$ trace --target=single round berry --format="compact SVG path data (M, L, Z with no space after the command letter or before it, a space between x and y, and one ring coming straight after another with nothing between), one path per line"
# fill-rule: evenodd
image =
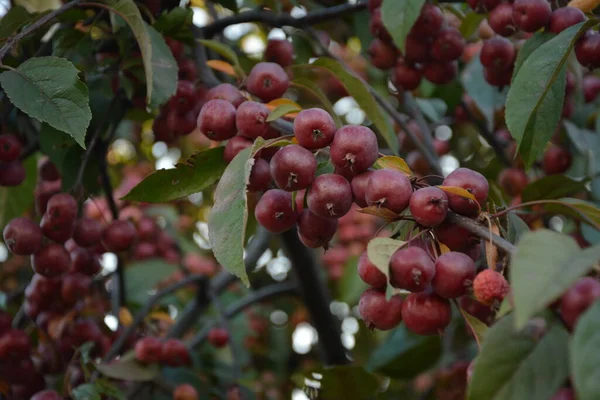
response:
M550 399L553 400L576 400L576 396L574 390L570 388L562 388Z
M422 70L423 76L429 81L436 84L440 85L447 84L453 81L456 77L458 73L458 65L456 61L450 62L439 62L429 63L424 66Z
M314 150L326 147L332 142L336 133L336 126L334 120L328 112L318 108L311 108L300 111L294 121L294 134L299 145L310 150Z
M431 292L422 292L420 293L413 293L407 296L402 305L401 312L404 323L407 329L419 335L434 335L438 333L448 326L451 320L451 309L450 302Z
M40 178L45 181L56 181L60 179L60 174L57 167L51 160L46 158L41 161L38 167L38 170Z
M484 176L477 172L467 168L458 168L446 177L443 182L444 186L458 187L466 190L474 196L477 202L467 198L454 194L448 194L449 204L450 209L460 214L467 215L474 215L478 214L480 207L484 206L488 196L489 190L489 185L487 180Z
M191 364L191 357L189 351L183 342L179 340L175 339L169 339L162 345L162 351L160 354L161 363L173 367L178 367L187 366Z
M169 37L165 37L165 41L175 59L180 59L184 54L185 49L183 43L179 41Z
M331 174L324 174L315 178L311 187L307 195L307 202L309 210L322 217L339 218L347 214L351 207L353 201L351 188L347 179L339 175Z
M487 325L489 325L494 321L495 317L495 311L490 307L481 303L470 296L466 295L467 296L462 296L459 300L460 307L469 314L473 316L483 322Z
M268 162L261 158L257 158L259 159L255 159L254 164L250 173L249 182L247 186L247 190L252 192L263 191L267 190L272 179L271 173L271 169Z
M64 277L63 280L61 292L62 298L66 303L71 304L75 304L79 300L84 298L84 297L89 291L92 281L90 277L82 274L69 274Z
M23 165L20 161L12 161L14 162L0 163L0 186L11 187L20 185L25 179L26 175L26 171Z
M57 222L66 226L73 226L74 230L74 225L77 219L77 213L78 207L77 202L74 197L66 193L59 193L50 198L47 204L45 215L52 221Z
M140 362L146 364L157 363L161 361L161 356L163 345L161 341L157 338L153 337L145 337L138 340L135 345L134 350L136 359Z
M481 64L485 67L496 70L505 70L510 68L514 63L516 54L514 46L511 41L505 38L497 36L488 40L484 41L480 56Z
M58 243L64 243L71 238L75 228L74 221L68 224L61 223L61 221L55 220L53 221L47 214L42 217L40 224L44 236Z
M517 28L513 20L513 5L509 3L502 3L493 9L490 13L488 18L488 22L491 28L498 34L502 36L507 37L512 35L517 32Z
M589 277L585 277L580 279L564 293L560 301L560 309L563 320L570 329L574 328L581 314L587 310L591 305L600 298L600 282L593 278Z
M376 136L372 130L366 127L354 125L346 125L339 129L336 133L330 147L330 155L333 165L354 175L365 171L373 165L377 158L379 150Z
M267 119L270 113L269 109L264 104L252 101L246 101L239 106L236 113L236 124L240 135L252 139L260 137L265 137L266 132L270 128Z
M583 78L583 85L584 99L586 103L590 103L594 101L600 94L600 77L593 75L588 75Z
M12 219L5 227L3 233L4 242L11 253L18 255L30 255L36 252L41 248L42 242L42 232L39 226L31 220L23 217Z
M158 252L157 246L151 242L138 242L133 248L131 255L132 259L138 260L142 260L152 258L157 256Z
M177 84L177 88L176 93L171 99L169 104L179 113L182 114L186 113L192 110L195 104L196 98L196 91L193 82L180 80Z
M298 145L290 145L283 148L275 154L271 160L270 165L271 176L279 188L288 191L294 191L308 188L312 182L317 169L317 161L313 154L308 150Z
M0 361L10 362L11 361L15 362L29 357L32 349L30 340L28 336L24 331L17 329L11 329L0 336Z
M0 135L0 162L7 162L16 161L19 157L21 150L21 144L16 136L9 134Z
M282 97L287 90L289 85L289 79L284 69L278 64L270 62L262 62L255 65L250 72L246 81L246 85L248 92L266 102Z
M232 85L227 83L223 83L218 85L211 89L206 93L205 100L207 102L211 100L224 100L229 102L236 108L240 106L246 100L240 91L236 87Z
M272 62L278 64L283 67L286 67L293 64L294 58L294 49L293 45L290 41L277 39L270 39L267 43L264 54L265 61Z
M442 12L440 8L434 5L426 3L422 8L419 16L411 29L411 34L421 37L428 37L436 35L440 31L445 20Z
M435 293L444 298L457 298L466 294L471 287L476 275L476 266L473 260L465 254L457 252L447 252L438 257L435 263L435 275L432 282L432 287Z
M502 274L491 269L487 269L477 274L473 283L473 292L476 299L480 302L486 305L490 305L499 304L509 292L510 288L508 283Z
M136 226L136 230L138 238L143 241L152 241L156 240L159 233L160 229L155 220L150 217L144 216L137 221Z
M469 231L457 225L445 222L435 227L434 232L437 239L451 250L465 252L473 245L473 239Z
M230 102L223 100L210 100L201 109L197 122L199 130L207 137L212 140L219 141L229 139L235 136L237 132L236 125L236 109Z
M391 72L391 78L394 85L400 90L413 90L419 87L422 77L421 71L414 67L410 66L403 62L398 62Z
M192 385L188 384L182 384L175 387L173 394L173 400L198 400L199 396L197 391Z
M396 49L393 45L387 43L377 38L376 38L370 42L367 52L369 55L371 63L378 69L385 70L393 67L396 62L397 57L398 53Z
M558 8L553 11L551 16L548 30L553 33L557 34L561 32L569 27L577 24L584 21L586 18L585 14L579 8L567 6Z
M489 68L484 68L484 78L491 86L502 87L510 85L512 79L513 71L513 67L504 70L500 70Z
M364 208L368 206L366 199L367 188L369 180L372 175L374 171L369 170L365 172L354 176L351 181L351 185L354 201L357 205Z
M600 67L600 33L589 29L576 43L575 50L576 57L579 63L591 70Z
M260 224L271 233L281 233L286 231L293 227L296 223L298 218L298 213L292 209L292 197L291 193L278 189L273 189L265 192L257 203L255 210L255 217Z
M329 247L329 243L337 231L338 225L338 219L319 216L313 213L309 210L306 209L302 211L298 220L298 234L312 245L306 247L316 248L321 247L326 249Z
M99 243L102 238L103 228L99 221L89 218L81 218L76 222L74 231L72 237L76 244L82 247L88 247L93 246Z
M466 41L460 32L455 28L444 28L438 35L434 41L431 48L431 56L438 61L446 62L456 60L462 55L466 45Z
M507 168L502 170L498 177L498 183L500 186L508 196L513 197L519 196L528 184L528 179L527 175L523 169L519 168Z
M31 262L34 272L48 278L52 278L60 276L68 272L71 266L71 260L70 255L62 244L52 243L44 247L38 252L31 256Z
M565 172L570 168L572 161L571 153L566 149L562 147L555 145L551 145L545 152L543 158L543 166L544 172L548 175L561 174Z
M97 256L89 250L85 248L77 248L71 252L71 273L79 273L83 274L87 276L93 276L97 274L101 269L101 265Z
M397 214L399 214L407 208L412 194L412 187L408 178L403 172L397 170L387 169L381 169L373 172L370 177L367 186L365 198L368 205L373 206L386 208Z
M207 339L214 347L219 348L226 346L229 341L229 333L227 329L221 328L213 328L209 331Z
M424 250L418 247L408 247L397 250L391 257L389 266L390 270L390 284L397 288L408 290L412 292L420 292L424 290L428 287L435 275L435 266L429 254Z
M368 256L367 251L363 252L358 261L358 273L361 279L366 283L371 286L375 289L384 289L387 284L387 279L384 273L379 270L369 259Z
M513 20L517 27L523 31L528 32L534 32L545 26L550 22L552 11L550 4L547 0L515 0L513 7Z
M119 221L114 221L104 230L102 242L105 247L108 251L117 253L129 249L136 239L137 237L137 233L134 226L131 222L123 220L117 220Z
M53 390L43 390L45 391L38 392L30 399L32 400L63 400L63 397Z
M361 318L370 329L389 330L397 326L402 321L401 313L401 309L403 301L399 295L392 296L388 301L384 292L376 289L368 289L361 295L358 307Z
M252 141L242 136L235 136L228 140L224 150L223 157L226 163L230 163L240 152L247 148L252 146Z
M414 192L410 198L409 207L410 205L410 211L416 222L423 226L430 227L436 226L442 223L446 217L448 210L448 199L446 193L440 189L435 187L425 187Z

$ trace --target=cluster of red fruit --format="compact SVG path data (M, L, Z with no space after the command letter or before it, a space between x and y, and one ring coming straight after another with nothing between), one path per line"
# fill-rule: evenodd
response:
M437 6L430 4L424 5L419 16L407 37L404 55L395 47L391 35L385 27L382 20L381 9L382 0L369 0L368 6L371 13L370 26L370 31L376 38L371 43L368 50L372 64L379 69L391 69L391 80L398 89L413 90L418 87L423 77L434 84L446 84L452 81L458 74L458 65L457 61L463 53L466 43L461 33L455 28L448 25L442 12Z
M21 144L17 136L10 134L2 134L0 137L0 187L5 186L7 187L20 185L25 179L26 175L25 168L19 159L22 148Z
M557 34L570 27L586 20L586 16L580 9L573 7L565 7L557 8L553 11L550 4L547 0L516 0L512 1L492 0L468 0L469 5L478 13L489 13L488 18L489 27L498 35L484 42L480 57L481 63L485 67L484 72L486 80L492 85L503 86L510 84L512 77L517 51L513 43L506 38L514 35L520 31L529 34L537 31L543 28L548 32ZM591 70L600 66L600 56L597 50L600 45L600 36L596 31L588 30L577 42L575 46L575 54L580 64Z
M146 364L158 363L174 367L179 367L191 365L192 360L188 349L184 343L177 339L168 339L164 342L158 338L149 336L139 339L136 343L134 349L136 359L140 362Z

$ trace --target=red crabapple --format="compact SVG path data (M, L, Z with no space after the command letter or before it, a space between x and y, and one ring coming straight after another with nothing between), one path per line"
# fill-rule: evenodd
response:
M552 13L550 20L548 29L550 32L558 34L569 27L577 24L586 20L585 14L579 8L567 6L555 9Z
M460 214L467 215L474 215L478 214L480 207L484 206L488 196L489 186L487 179L482 174L467 168L458 168L447 176L443 182L444 186L458 187L466 190L472 194L480 205L470 199L454 194L448 194L449 204L450 209Z
M236 109L246 100L240 91L236 87L232 85L227 83L223 83L216 86L209 90L206 95L205 100L207 102L211 100L224 100L230 102Z
M390 284L397 288L408 290L412 292L420 292L426 289L429 285L434 277L435 271L434 263L428 253L424 250L418 247L408 247L397 250L392 256L389 263L390 272Z
M42 242L42 232L38 225L28 218L20 217L12 220L5 226L3 233L4 242L11 253L18 255L30 255L36 252L41 248Z
M369 55L371 62L375 67L379 69L384 70L389 69L395 65L398 54L396 48L392 45L385 42L375 37L371 42L367 51Z
M283 148L275 154L271 160L270 165L271 176L279 188L288 191L294 191L308 188L312 182L317 169L317 161L313 154L308 150L298 145L290 145Z
M366 195L368 183L370 178L374 172L374 171L369 170L354 176L351 180L351 185L354 201L357 205L364 208L368 206L366 199Z
M42 249L30 257L33 271L47 278L55 278L68 272L71 266L71 260L70 255L64 247L63 245L55 243L51 243L42 248Z
M24 331L17 329L10 329L1 336L0 337L0 361L18 361L29 357L32 348L31 346L31 342L28 335Z
M440 8L431 4L425 4L422 8L419 16L411 29L411 34L420 37L428 37L435 36L441 29L445 20L442 12Z
M226 329L222 328L213 328L209 331L207 339L214 347L219 348L226 346L229 341L229 333Z
M566 149L562 147L555 145L551 145L545 152L543 156L543 167L544 171L547 175L560 174L564 173L570 168L572 161L571 153Z
M458 59L463 53L466 43L466 42L461 33L455 28L445 28L437 36L432 45L431 54L434 59L444 62L452 61Z
M161 361L161 356L163 345L159 339L155 337L145 337L140 339L136 342L134 350L136 359L140 362L146 364L157 363Z
M503 275L498 272L491 269L486 269L477 274L473 283L473 292L476 299L480 302L486 305L492 305L501 302L508 293L510 289L510 287Z
M255 159L249 178L249 181L247 186L247 190L252 192L263 191L267 189L272 180L270 168L269 163L261 158Z
M294 134L299 145L310 150L316 150L328 146L333 140L336 133L336 126L334 120L328 112L318 108L311 108L300 111L294 121Z
M26 175L26 171L23 165L20 161L12 161L14 162L0 163L0 186L12 187L20 185L25 179Z
M21 144L16 136L9 134L0 135L0 162L10 162L18 160L21 150Z
M442 223L446 217L448 209L448 199L446 193L440 189L435 187L425 187L414 192L410 198L409 207L410 205L410 211L416 222L424 226L429 227L436 226Z
M476 266L473 260L468 256L462 253L456 252L448 252L439 256L435 263L435 275L432 282L432 286L435 293L444 298L457 298L466 294L471 287L476 274Z
M286 231L293 227L296 223L298 218L298 213L292 209L292 197L291 193L278 189L272 189L265 192L257 203L255 210L255 217L260 224L271 233L281 233Z
M514 63L516 54L514 46L511 41L502 37L498 36L485 41L484 41L480 56L481 64L485 67L497 70L505 70L511 67Z
M406 175L400 171L389 169L382 169L374 171L368 181L365 198L368 205L373 206L386 208L397 214L399 214L407 208L412 194L412 187L410 182Z
M131 222L123 220L113 221L108 227L106 227L103 233L103 237L102 242L106 249L111 252L120 252L129 249L136 239L137 237L137 233L135 228Z
M524 190L528 183L528 179L527 175L523 169L519 168L507 168L502 170L498 177L498 183L501 188L511 197L515 197L521 194L522 191Z
M402 321L401 313L401 309L403 301L399 295L392 296L388 301L384 292L376 289L368 289L361 295L358 307L360 316L367 326L371 329L375 328L379 330L390 330L397 326Z
M324 174L315 178L312 185L309 190L307 196L307 202L309 210L322 217L339 218L347 214L351 207L353 201L351 188L349 183L343 176L332 174Z
M319 216L313 213L309 210L306 209L302 211L298 220L298 234L308 242L312 248L322 247L326 249L328 248L329 243L337 231L338 223L338 219Z
M229 139L224 149L223 158L228 165L240 152L247 148L252 146L252 141L242 136L234 136L233 138Z
M365 171L373 165L377 158L379 150L376 136L372 130L366 127L354 125L346 125L339 129L336 133L330 147L330 155L332 163L340 169L348 171L353 174L357 174Z
M434 62L426 64L423 68L422 71L424 77L431 82L440 85L447 84L454 80L458 73L458 65L456 61L452 61L450 62Z
M176 367L187 366L191 364L191 359L189 351L183 342L179 340L175 339L169 339L164 342L162 347L162 351L160 354L160 359L161 363L165 364L172 367Z
M210 100L201 109L197 122L199 130L207 137L212 140L220 141L229 139L235 136L237 132L236 125L236 109L232 104L224 100Z
M265 133L269 129L269 125L266 121L270 113L269 109L264 104L252 101L246 101L239 106L236 112L236 125L240 135L250 139L254 139L260 137L265 137Z
M420 70L403 62L398 62L391 72L391 77L392 81L396 87L400 90L413 90L420 86L422 75Z
M434 335L441 331L448 326L451 320L451 309L450 302L446 299L444 299L434 293L428 292L412 293L407 296L402 305L401 314L406 328L415 333L422 335Z
M513 20L517 27L523 31L528 32L534 32L542 28L550 22L552 11L550 4L547 0L515 0L513 7Z
M289 79L284 69L278 64L270 62L260 62L253 67L248 76L246 82L246 86L248 91L262 100L267 102L281 97L287 90L289 85Z
M560 303L560 309L562 317L566 324L570 329L574 328L581 314L589 308L591 304L592 304L600 298L600 282L593 278L589 277L585 277L580 279L563 294Z
M502 36L507 37L512 35L516 33L517 29L513 20L513 8L512 4L508 3L502 3L493 9L490 13L488 18L488 22L491 28L498 34Z
M376 289L383 289L387 284L387 279L384 273L379 270L369 259L368 256L367 251L363 252L358 261L358 273L361 279L366 283Z
M275 63L280 65L285 68L293 63L294 59L294 49L293 45L290 41L286 40L274 39L269 39L264 53L264 57L266 61Z
M600 33L589 29L575 44L575 52L578 62L591 70L600 67Z

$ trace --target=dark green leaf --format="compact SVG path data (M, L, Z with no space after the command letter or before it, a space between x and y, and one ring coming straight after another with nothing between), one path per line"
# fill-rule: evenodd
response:
M292 81L291 84L308 92L313 96L320 101L324 109L331 115L335 122L338 128L342 126L341 120L335 111L334 112L333 106L330 101L317 83L312 80L304 78L297 78Z
M566 60L575 42L590 24L583 22L565 30L535 49L523 62L520 68L516 67L515 76L509 90L506 103L506 124L519 146L519 151L526 165L530 166L541 152L552 135L561 117L566 81Z
M150 296L149 292L154 289L158 283L165 279L178 270L177 266L172 265L161 259L151 259L134 263L130 263L125 270L125 278L127 298L131 303L144 304Z
M447 111L447 107L446 103L442 100L433 98L429 99L419 98L415 98L416 102L423 114L433 122L438 122L443 118Z
M0 19L0 38L6 38L17 32L21 27L33 19L33 16L24 8L20 6L15 6L10 8L6 14Z
M27 60L16 69L7 71L0 74L0 82L12 103L21 110L30 116L48 124L57 129L65 132L72 136L81 147L85 148L85 141L86 131L92 116L89 105L88 90L85 84L81 82L78 76L79 71L68 60L54 57L38 57Z
M298 34L293 34L291 38L294 47L295 59L296 64L303 64L308 63L313 56L313 48L311 43L304 35Z
M328 70L340 80L350 95L354 98L369 120L371 120L393 153L398 155L398 142L397 137L389 121L377 104L363 81L350 73L341 65L335 60L328 58L319 58L312 64L307 67L315 66L322 67Z
M218 3L222 5L222 6L231 10L236 13L238 12L237 0L217 0Z
M522 218L518 216L518 214L512 211L507 214L508 232L508 239L511 243L516 244L524 233L530 231L529 227Z
M573 381L577 394L578 400L595 400L600 398L600 381L597 376L600 376L600 361L597 349L600 348L600 302L597 302L580 316L574 331L571 346L571 357L570 361Z
M330 174L334 172L334 168L332 163L329 161L323 161L318 164L317 169L315 176L319 176L325 174Z
M474 35L477 31L479 27L482 20L485 19L485 14L481 14L473 12L471 12L463 19L459 30L464 38L469 38Z
M519 241L516 254L513 256L510 271L510 277L515 309L515 322L517 329L522 328L533 315L545 308L555 300L582 276L591 270L593 266L600 258L600 245L581 250L574 239L566 235L544 229L525 233Z
M270 122L275 120L288 114L298 112L302 110L295 105L293 104L283 104L278 106L271 112L267 118L267 122Z
M569 336L565 329L558 323L547 322L541 318L537 318L530 326L522 331L514 332L514 315L510 314L494 324L488 332L479 356L475 360L473 376L468 389L468 400L549 400L563 384L568 376L568 344ZM539 331L549 324L548 330L543 337L539 338Z
M155 378L160 372L160 366L157 364L144 365L136 361L134 352L130 351L118 359L109 363L102 363L96 365L97 370L102 374L107 377L119 380L140 382L145 381L149 381Z
M170 201L184 197L201 191L218 181L228 165L223 158L224 147L218 147L201 152L195 154L183 164L177 164L175 168L159 170L148 176L128 193L123 199L126 200L157 203Z
M23 183L14 187L4 187L0 186L0 231L2 231L7 223L14 218L20 216L33 205L33 192L36 184L37 164L35 157L30 157L24 161L24 165L26 172L26 177Z
M190 28L193 23L193 12L191 8L177 7L167 12L164 12L158 17L153 26L157 31L164 35L177 40L183 41L189 44L192 44L194 39L192 31Z
M104 379L98 379L96 382L96 387L98 391L110 399L121 400L127 400L125 393L115 385L109 381Z
M389 263L392 256L398 249L406 244L406 242L388 238L373 238L368 244L368 248L367 248L369 260L383 273L389 278Z
M52 54L53 56L66 58L75 64L84 62L85 57L91 56L94 50L93 46L93 42L90 34L73 29L66 29L64 30L59 30L53 38L52 43L53 50ZM89 86L89 82L87 82L90 93L93 93L93 89ZM92 111L94 107L91 105Z
M585 168L585 173L594 175L600 173L600 152L596 150L600 148L600 136L596 132L600 132L600 128L595 132L590 130L579 127L571 122L565 120L564 124L567 134L571 140L572 145L578 152L584 156L586 165Z
M381 9L381 15L383 23L391 35L396 45L403 53L405 52L406 38L420 14L426 0L384 0Z
M101 394L96 387L96 385L92 383L83 384L78 386L72 390L73 400L101 400Z
M522 49L518 52L513 73L513 81L516 76L524 61L538 48L545 43L556 36L549 32L537 32L524 42Z
M433 366L441 356L442 348L440 337L436 336L423 336L412 333L402 324L389 334L385 341L371 353L370 357L367 363L366 369L370 371L383 374L392 378L401 379L410 379Z
M239 60L237 55L233 49L226 45L218 41L214 40L209 40L203 39L198 41L228 60L234 65L239 65Z
M497 108L503 106L506 98L506 91L500 92L497 88L490 85L485 79L483 73L483 67L479 60L479 56L475 56L469 64L465 68L461 78L462 83L466 93L470 96L486 118L488 123L494 120L494 113Z
M531 183L523 190L521 197L523 202L527 202L536 200L555 199L562 197L579 193L586 190L585 184L584 182L576 181L563 175L549 175Z
M353 13L352 17L352 22L353 34L360 40L361 46L361 52L365 54L369 44L373 40L373 36L369 28L370 14L367 9L362 11Z
M555 203L544 204L544 208L549 211L562 214L587 223L597 229L600 229L600 210L594 203L572 198L561 198L563 199L556 200Z
M317 381L320 385L318 387L319 399L326 400L362 400L370 398L374 396L379 386L378 382L375 376L359 366L336 366L334 367L326 367L318 369L312 373L310 377L304 380L305 384L310 387L311 382Z
M465 323L469 326L467 327L476 338L478 343L482 343L484 340L488 330L489 329L487 325L479 319L473 316L465 311L461 309L461 313L465 319Z

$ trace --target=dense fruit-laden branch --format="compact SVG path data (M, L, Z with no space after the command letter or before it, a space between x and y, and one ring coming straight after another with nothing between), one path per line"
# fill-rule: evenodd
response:
M245 12L218 20L202 29L204 37L210 37L231 25L242 23L256 22L263 23L273 27L277 27L290 26L298 28L306 28L307 26L314 25L329 20L339 18L346 14L363 10L367 5L366 1L355 4L344 4L332 7L325 8L310 12L304 16L296 19L289 14L278 14L268 11L253 11Z
M514 254L516 251L516 246L501 237L490 232L489 229L479 224L475 221L467 217L450 212L448 212L447 221L462 227L482 239L490 241L492 244L510 254Z

